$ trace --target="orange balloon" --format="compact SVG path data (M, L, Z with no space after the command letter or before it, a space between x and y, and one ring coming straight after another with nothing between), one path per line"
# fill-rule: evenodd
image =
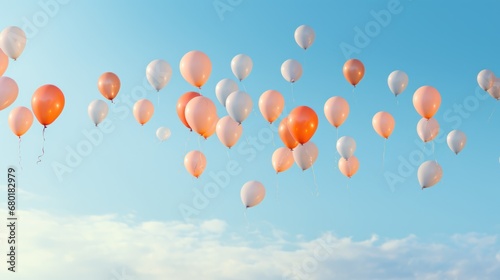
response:
M359 60L355 59L350 59L344 64L343 69L343 73L346 80L355 87L361 80L364 76L365 70L363 63Z
M284 108L285 101L282 95L278 91L274 90L267 90L260 96L259 101L259 108L261 113L266 120L270 123L274 122L281 114Z
M154 106L152 102L146 99L140 99L134 104L133 109L133 114L139 124L143 125L149 121L153 115L154 111Z
M190 51L183 56L180 62L180 70L181 74L186 81L196 87L200 88L205 84L209 77L211 73L212 67L211 62L208 56L204 53L200 51Z
M185 115L185 109L189 101L195 97L200 96L202 95L196 92L187 92L184 94L178 99L176 108L178 116L182 123L188 128L192 131L192 130L187 121Z
M327 100L324 105L324 112L327 119L331 125L337 128L344 123L348 116L350 111L349 105L347 101L343 98L339 96L334 96Z
M113 101L113 100L117 95L120 89L121 84L120 80L117 75L111 72L106 72L99 77L98 82L98 88L102 95L107 99Z
M283 172L291 168L294 162L293 152L288 149L284 147L279 147L281 148L276 149L272 156L272 163L273 167L277 173Z
M195 97L189 101L185 109L185 114L186 120L191 128L196 132L202 136L206 138L214 133L216 128L216 124L218 120L215 104L208 98L203 96Z
M212 121L213 121L211 126L209 130L202 135L200 135L204 137L204 139L208 139L211 136L216 132L217 124L219 120L220 119L216 116Z
M206 166L206 158L205 156L202 152L194 150L196 151L191 151L185 155L184 162L185 167L188 172L192 175L197 178L202 174Z
M9 125L11 130L16 136L20 137L26 133L32 125L33 121L33 116L32 111L25 107L21 106L15 108L9 113L8 120Z
M0 76L2 76L5 72L8 67L9 61L9 59L7 55L0 49Z
M278 129L278 133L281 139L285 146L292 150L296 147L297 147L299 143L295 139L290 133L289 129L288 128L288 117L285 117L281 122Z
M359 167L359 162L356 156L352 155L347 161L346 159L342 157L339 159L338 166L342 174L349 178L351 178L358 171Z
M288 121L287 125L291 135L301 144L304 144L310 140L314 134L317 128L318 124L318 119L317 115L314 110L309 107L305 106L300 106L293 109L290 113L288 117Z
M375 114L372 120L372 124L375 131L381 136L387 139L392 133L394 129L395 125L395 121L391 114L382 111Z
M434 87L430 86L423 86L416 90L413 96L413 104L417 112L424 118L429 119L435 115L439 108L441 103L441 98L440 94Z
M34 114L39 122L46 127L56 120L63 110L65 103L65 99L64 95L61 90L57 87L53 85L43 85L35 91L32 97L31 104L32 109Z

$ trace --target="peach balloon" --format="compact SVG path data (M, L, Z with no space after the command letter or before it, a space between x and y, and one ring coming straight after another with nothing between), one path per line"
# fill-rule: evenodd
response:
M140 99L134 104L133 109L133 114L135 118L139 124L143 125L149 121L153 115L154 111L154 106L152 102L146 99Z
M7 55L0 49L0 76L2 76L5 72L8 67L9 61L9 59Z
M375 114L372 120L372 124L375 131L381 136L387 139L392 133L394 129L395 125L395 121L391 114L382 111Z
M278 133L281 139L285 146L291 150L298 146L299 143L295 139L290 133L289 129L288 128L288 117L285 117L281 122L278 129Z
M20 137L26 133L32 125L34 117L33 116L32 111L25 107L22 106L14 108L9 114L8 121L11 131L17 136Z
M347 101L343 98L339 96L335 96L328 99L325 103L324 108L324 112L327 119L331 125L337 128L344 123L348 116L350 111L349 105Z
M120 79L119 79L117 75L111 72L106 72L99 77L98 82L98 88L102 95L107 99L113 101L113 100L117 95L120 89L121 85Z
M288 121L287 125L291 135L301 144L305 144L311 139L315 132L317 128L318 124L318 119L317 115L314 110L309 107L305 106L300 106L293 109L290 113L288 117Z
M206 82L211 74L212 66L211 62L208 56L204 53L200 51L190 51L183 56L180 62L180 71L183 78L189 83L198 88L201 88Z
M272 163L273 167L277 173L283 172L287 170L293 166L294 161L293 152L289 149L285 147L281 147L277 149L276 149L272 156Z
M185 155L184 161L184 165L187 171L192 175L197 178L202 174L206 166L206 159L205 155L201 152L196 150L195 151L191 151Z
M222 144L229 148L230 148L236 144L241 136L244 128L240 125L229 116L225 116L218 121L216 127L216 132L219 139Z
M274 90L267 90L260 96L259 101L259 107L260 111L264 118L271 124L280 116L284 108L285 101L283 96L278 91Z
M0 110L2 110L6 108L12 104L17 98L18 97L19 89L17 83L12 79L8 77L4 76L0 77Z
M208 98L203 96L195 97L189 101L185 109L185 114L186 120L191 128L196 132L202 136L207 137L215 132L215 128L218 118L215 104Z
M192 130L187 121L185 115L185 109L187 105L190 100L196 97L200 96L202 95L196 92L187 92L184 94L178 99L176 108L178 116L182 123L188 128L192 131Z
M416 90L413 96L413 104L417 112L424 118L429 119L435 115L439 108L441 103L441 98L440 94L434 87L430 86L423 86Z
M365 71L365 69L363 63L359 60L355 59L351 59L346 62L345 63L343 67L343 73L346 80L355 87L362 79L364 75Z
M359 168L359 162L356 156L352 155L347 161L346 159L341 157L338 162L338 166L342 174L349 178L350 178L355 175Z
M216 133L217 125L217 124L220 119L216 116L213 120L210 128L207 132L200 136L204 137L204 139L207 139L215 133Z
M54 122L63 110L65 103L65 98L63 93L57 86L51 85L43 85L35 91L32 97L31 104L33 112L38 121L45 127L49 125Z

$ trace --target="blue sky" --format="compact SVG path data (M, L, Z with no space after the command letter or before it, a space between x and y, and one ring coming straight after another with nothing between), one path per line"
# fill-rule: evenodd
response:
M26 260L19 265L23 272L10 279L29 279L31 273L50 275L50 269L28 263L44 251L51 250L54 256L63 255L68 267L88 272L87 276L123 280L114 273L124 267L138 279L188 278L190 269L204 269L204 264L188 264L189 258L203 260L204 249L222 252L218 257L235 263L218 261L216 253L207 279L249 278L279 279L306 259L318 240L333 235L338 249L307 276L311 279L338 279L395 278L449 279L460 278L497 278L500 274L498 203L500 120L499 104L477 87L476 74L484 68L500 73L495 20L500 4L492 0L457 4L430 1L281 1L164 1L123 3L116 1L33 1L13 2L1 0L0 29L13 24L24 28L28 36L27 48L17 62L11 61L5 75L16 80L21 90L14 104L0 113L1 166L18 165L17 139L8 128L7 115L14 106L29 106L33 92L42 84L55 84L65 93L66 105L62 114L46 131L45 154L40 165L35 163L42 147L42 127L37 121L22 139L19 207L25 221L20 230ZM174 110L178 97L185 92L197 90L183 79L179 71L179 59L190 50L201 50L211 58L213 70L201 93L214 101L220 118L227 113L215 96L215 86L222 78L234 78L230 66L231 59L240 52L252 57L253 72L240 84L253 98L254 110L243 124L243 137L229 152L214 135L205 141L183 127ZM319 147L319 156L313 169L303 172L296 166L276 176L271 164L272 152L282 144L274 128L269 126L258 111L258 97L269 88L283 93L287 110L303 104L316 109L320 125L312 140ZM336 132L323 115L323 103L332 96L342 96L350 103L351 113L339 130L339 136L348 135L356 139L360 170L350 181L337 169ZM436 116L443 133L432 149L432 144L422 145L415 128L420 117L411 105L413 92L423 84L437 87L443 102ZM106 129L96 130L87 115L87 106L93 99L103 99L97 88L97 77L110 70L120 77L122 85L116 104L111 104ZM157 94L147 83L144 70L149 62L159 58L168 61L174 70L169 84ZM192 204L196 194L215 181L211 175L227 171L227 162L236 166L237 174L202 208ZM445 172L440 183L422 192L416 175L421 153L426 160L437 159ZM347 45L357 49L351 56L364 62L367 73L354 92L342 75ZM263 203L245 213L240 198L240 187L249 180L260 180L268 191ZM373 131L370 118L378 111L388 111L396 118L396 130L386 143L385 160L383 165L384 140ZM207 156L207 168L199 180L193 179L182 166L185 153L200 148ZM131 114L132 102L143 97L153 101L156 110L151 121L141 128ZM304 74L292 87L281 77L280 65L290 57L302 62ZM409 75L409 86L396 100L387 87L387 76L398 68ZM299 48L292 37L296 26L308 24L316 31L316 42L306 51ZM453 129L460 129L468 135L467 147L457 156L448 149L444 136ZM68 164L68 156L87 140L86 133L97 137L88 155ZM365 45L357 41L358 28L365 34L382 10L393 12L387 22L377 23ZM424 267L395 259L422 260L429 254L452 259L446 263L437 259ZM145 250L157 259L138 266L128 256ZM39 227L47 237L58 230L40 223L40 218L60 227L61 235L44 239L30 231ZM154 137L157 127L170 127L173 136L162 144ZM271 256L282 260L273 267L254 260ZM187 221L179 209L189 206L196 210ZM356 263L374 262L374 267L356 271ZM81 246L95 246L99 253L87 255ZM177 259L176 265L165 269L161 260ZM186 242L186 251L168 246L179 241ZM72 171L58 176L55 167L63 165ZM400 175L400 181L391 184L386 178L390 174ZM85 265L104 260L98 269L85 269ZM403 174L397 170L406 163L411 171ZM6 209L5 196L1 196L1 212ZM229 8L223 12L214 8L219 4ZM173 249L171 254L160 252L162 247ZM260 274L247 267L254 262ZM65 269L56 275L65 280ZM107 240L100 240L99 234L107 234ZM44 3L52 3L50 12ZM406 267L399 271L394 265Z

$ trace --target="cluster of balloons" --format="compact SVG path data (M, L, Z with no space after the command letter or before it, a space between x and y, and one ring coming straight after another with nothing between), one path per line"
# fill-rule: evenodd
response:
M477 77L477 81L479 85L483 90L488 92L492 98L493 97L496 101L500 100L500 79L496 77L494 73L490 70L486 69L484 69L478 73Z

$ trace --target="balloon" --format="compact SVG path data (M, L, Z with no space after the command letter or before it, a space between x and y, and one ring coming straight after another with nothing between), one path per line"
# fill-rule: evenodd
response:
M0 78L0 110L2 110L6 108L12 104L17 98L19 90L17 83L12 79L8 77L3 76L1 77Z
M211 132L214 127L215 123L218 119L215 105L209 98L202 96L198 96L190 100L185 108L185 114L186 120L190 128L202 136L207 135Z
M477 76L477 81L479 85L483 90L487 91L492 87L494 82L495 82L495 76L493 72L487 69L483 69L485 70L480 71Z
M246 183L245 183L242 188L240 194L243 205L247 208L249 208L257 205L262 202L264 198L266 193L265 188L262 183L261 183L257 181L250 181Z
M226 108L228 113L234 120L240 124L247 118L251 111L253 106L253 102L249 94L242 91L236 91L231 93L226 100Z
M315 34L314 30L310 27L306 25L301 25L295 30L294 37L296 42L299 46L305 50L310 47L313 43L315 38Z
M436 161L431 160L423 163L422 163L418 169L418 179L422 189L431 187L436 184L441 180L443 173L443 171L441 167Z
M191 151L185 155L184 161L184 165L187 171L193 176L197 178L202 174L206 166L206 159L205 155L201 152L196 150L192 151Z
M108 113L108 106L105 101L99 100L94 100L89 104L88 109L88 114L90 118L95 125L96 126L103 121L106 117Z
M324 112L327 119L331 125L337 128L344 123L347 118L349 114L350 109L347 101L343 98L339 96L335 96L328 99L325 103L324 108Z
M351 137L347 136L344 136L337 140L336 147L338 152L343 158L348 159L353 156L356 149L356 144L355 140Z
M208 56L204 53L200 51L190 51L183 56L180 62L180 71L182 76L187 82L200 89L205 84L209 77L211 73L212 69L212 65L210 60Z
M143 125L149 121L153 115L154 111L154 106L152 102L146 99L140 99L134 104L133 109L133 114L139 124Z
M226 101L228 96L233 92L239 90L238 85L235 81L226 78L218 82L215 89L217 99L218 99L221 104L225 107L226 107Z
M447 139L447 143L450 149L456 154L458 154L464 147L466 143L467 139L466 134L463 132L459 130L453 130L448 134Z
M15 108L9 113L8 120L9 125L11 130L16 136L20 137L26 133L29 129L33 122L33 115L31 111L25 107L21 106Z
M359 60L355 59L351 59L346 62L345 63L343 67L343 73L346 80L355 87L361 80L364 76L365 70L363 63Z
M225 116L218 121L216 127L216 132L219 139L226 147L230 148L236 144L242 134L243 129L241 125L240 125L229 116Z
M283 172L287 170L293 165L294 161L294 159L293 154L291 150L285 147L281 147L277 149L276 149L272 156L272 163L273 167L277 173Z
M437 112L440 106L441 102L441 98L440 94L434 87L428 86L423 86L416 90L413 96L413 104L417 112L424 118L429 119Z
M278 91L274 90L267 90L260 96L259 101L259 108L262 115L267 121L271 124L280 116L284 108L285 102L284 98Z
M24 31L18 27L14 26L9 26L2 30L0 34L0 47L6 55L10 57L15 60L21 55L25 47L26 43L26 35Z
M241 81L244 79L251 73L253 65L252 59L248 56L244 54L238 54L232 59L231 64L231 68L234 75Z
M167 85L171 78L172 72L171 67L169 63L161 59L157 59L150 62L146 69L146 76L149 83L155 90L159 91Z
M53 85L43 85L36 90L32 97L31 104L32 109L35 116L40 123L45 127L49 125L56 120L63 110L65 103L65 99L64 95L61 90L57 87Z
M317 147L312 141L308 142L303 145L298 145L293 151L293 156L294 160L296 163L303 171L309 168L313 165L317 158L319 152Z
M288 128L288 117L285 117L281 122L278 129L278 133L281 139L285 146L292 150L299 145L299 144L291 134Z
M300 106L293 109L290 113L288 117L288 121L287 125L291 135L301 144L304 144L310 140L314 134L317 128L318 124L318 118L314 110L309 107L305 106Z
M491 88L490 87L487 91L494 99L499 100L500 100L500 79L496 78L494 79L494 83Z
M381 136L387 139L389 138L393 131L395 126L395 121L391 114L382 111L375 114L372 120L372 124L375 131Z
M340 158L338 164L339 169L343 175L349 178L350 178L355 175L359 168L359 162L356 156L351 156L348 160L344 158Z
M165 141L171 136L171 132L169 128L165 127L159 127L156 132L156 135L159 140L163 142L164 141Z
M417 132L419 136L422 140L423 142L427 142L431 141L438 135L440 127L438 121L433 118L427 119L423 118L418 122L417 127Z
M9 59L8 61L8 57L0 48L0 76L2 76L5 72L8 67Z
M186 119L185 114L185 109L190 100L191 100L196 97L201 96L199 93L195 92L187 92L184 94L178 99L176 108L178 116L182 123L188 128L192 131L192 130Z
M209 130L200 136L202 136L205 138L203 139L208 139L209 137L215 133L216 133L216 129L219 119L217 115L213 120Z
M106 72L101 75L98 80L98 88L102 95L107 99L113 101L113 100L117 95L120 89L121 85L120 79L119 79L117 75L111 72Z
M403 92L406 88L408 84L408 79L409 81L408 75L404 72L400 70L396 70L391 73L388 77L388 85L392 93L396 96L397 96Z
M301 64L297 61L293 59L288 59L282 64L281 69L281 73L284 79L289 82L293 83L299 80L302 75L303 70Z

